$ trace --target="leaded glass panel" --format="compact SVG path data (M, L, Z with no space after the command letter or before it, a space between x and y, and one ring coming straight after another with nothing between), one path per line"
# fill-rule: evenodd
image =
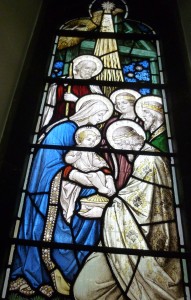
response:
M179 203L173 145L168 114L168 101L165 88L166 80L163 71L159 38L152 28L145 24L127 18L128 8L125 1L93 1L89 6L90 17L71 20L62 25L56 36L33 141L19 208L2 297L10 299L21 299L25 297L62 299L67 296L71 299L188 299L189 292L186 265L183 254L184 248L184 241Z

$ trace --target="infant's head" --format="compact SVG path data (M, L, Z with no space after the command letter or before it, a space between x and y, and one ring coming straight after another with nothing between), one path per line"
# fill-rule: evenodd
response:
M98 145L101 140L101 135L98 129L94 127L87 126L85 127L80 128L76 131L75 138L76 142L79 146L84 147L93 147L97 145Z

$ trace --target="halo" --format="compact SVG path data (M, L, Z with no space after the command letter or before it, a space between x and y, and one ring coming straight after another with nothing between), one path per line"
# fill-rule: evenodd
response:
M125 1L126 0L122 0L120 1L124 4L125 8L125 14L124 18L126 19L128 15L128 7ZM89 6L89 14L91 18L92 16L92 7L97 0L93 0L91 4Z
M97 68L95 72L93 73L92 77L93 77L97 75L101 72L103 68L103 64L101 60L97 57L92 55L83 55L76 57L73 61L73 70L75 69L76 65L78 65L80 62L85 61L90 61L95 63Z
M108 110L107 111L103 118L102 122L106 121L107 120L111 117L112 114L114 109L113 106L112 102L106 97L98 94L89 94L91 95L86 95L80 98L76 103L75 109L77 113L79 110L86 101L87 103L93 100L94 101L100 101L106 105Z
M115 103L116 101L116 97L123 93L128 93L134 96L136 100L141 97L141 94L134 90L128 89L119 89L121 90L117 90L113 92L110 96L111 101L115 104L117 103Z
M96 128L92 126L84 126L80 127L76 132L75 135L75 139L78 144L78 135L82 132L87 130L88 131L92 131L97 137L97 141L96 145L98 145L100 143L101 139L101 135L100 131Z
M141 136L146 140L146 136L145 132L142 127L135 122L131 120L120 120L113 123L109 126L107 130L106 135L107 140L111 146L115 149L122 149L119 146L114 143L113 137L113 133L117 128L124 127L129 127L133 129Z
M136 104L135 105L135 111L138 116L138 117L142 118L143 114L143 106L146 101L146 103L153 102L151 103L155 102L157 104L163 105L162 100L162 98L157 96L144 96L137 100Z

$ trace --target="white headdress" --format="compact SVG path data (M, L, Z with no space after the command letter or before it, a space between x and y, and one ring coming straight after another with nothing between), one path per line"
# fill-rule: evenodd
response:
M100 111L106 111L101 122L108 120L111 116L113 112L113 105L111 101L106 97L101 95L93 94L89 94L91 95L86 95L82 97L77 101L76 106L75 108L76 112L73 116L70 117L70 120L75 121L83 120L86 119Z

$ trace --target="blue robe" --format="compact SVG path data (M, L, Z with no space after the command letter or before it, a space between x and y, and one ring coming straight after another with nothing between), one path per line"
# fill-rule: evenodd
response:
M19 232L19 239L38 241L43 241L43 234L48 210L50 190L52 181L57 173L66 167L64 160L64 156L67 151L60 149L52 149L40 148L37 152L32 165L29 183L27 189L24 211ZM58 207L58 214L55 223L54 231L52 239L53 242L89 245L94 245L98 243L100 235L100 219L86 219L77 215L75 211L70 225L66 223L62 216L62 212L61 207ZM51 282L50 276L45 266L42 261L41 252L40 248L28 246L17 246L13 266L12 275L12 279L19 277L23 277L28 280L31 287L36 288L43 284L47 284ZM61 272L66 280L71 283L73 282L81 264L82 264L89 253L86 251L76 251L64 249L52 249L51 256L53 261ZM52 128L45 137L41 144L44 145L70 146L75 145L74 136L77 129L77 125L70 121L65 121ZM81 188L80 197L93 194L95 193L95 189L91 188ZM77 202L76 211L80 205Z

